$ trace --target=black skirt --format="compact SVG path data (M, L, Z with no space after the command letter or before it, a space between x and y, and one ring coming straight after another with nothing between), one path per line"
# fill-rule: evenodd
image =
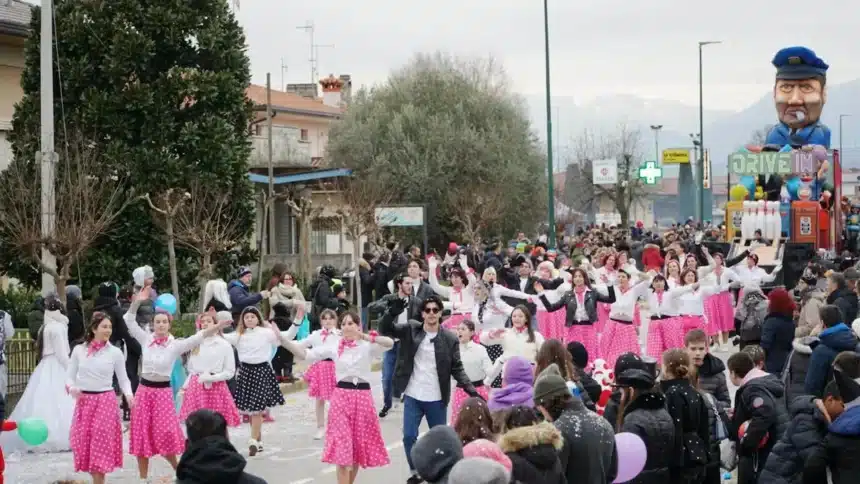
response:
M244 414L260 414L269 408L284 405L285 401L277 382L272 366L268 363L255 364L241 363L237 375L235 385L235 402L239 411Z
M503 349L502 345L498 344L494 345L485 346L491 361L495 362L503 353ZM501 388L502 384L502 374L500 374L492 383L491 388Z

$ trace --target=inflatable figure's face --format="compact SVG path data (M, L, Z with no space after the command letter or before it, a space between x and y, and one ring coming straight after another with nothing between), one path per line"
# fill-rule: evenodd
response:
M826 91L820 79L813 79L799 80L777 80L774 89L774 99L779 119L790 128L799 129L819 121L826 98Z

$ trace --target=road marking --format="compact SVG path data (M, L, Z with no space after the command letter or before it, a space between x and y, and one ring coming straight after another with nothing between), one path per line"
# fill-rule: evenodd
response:
M312 478L305 478L307 479L303 479L295 481L290 482L289 484L307 484L312 482L316 479Z

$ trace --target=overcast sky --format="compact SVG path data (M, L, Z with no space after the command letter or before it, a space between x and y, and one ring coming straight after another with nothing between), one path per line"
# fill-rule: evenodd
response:
M742 109L771 89L774 71L769 61L779 48L789 45L808 45L830 64L829 84L860 78L856 49L860 42L860 3L840 0L784 0L777 3L758 0L706 2L682 0L550 0L550 35L553 95L575 96L579 102L624 92L645 97L672 99L698 106L697 41L721 40L724 44L704 47L705 105L711 108ZM254 82L264 84L266 72L272 72L273 88L281 85L281 58L287 64L286 83L310 81L310 35L296 27L314 21L316 45L333 44L319 49L319 74L351 74L356 85L379 83L385 79L389 71L407 62L414 53L441 50L465 56L493 56L504 63L517 91L527 95L544 92L543 8L540 0L334 0L320 1L270 0L242 0L237 15L246 30ZM809 20L810 11L821 16L821 23Z

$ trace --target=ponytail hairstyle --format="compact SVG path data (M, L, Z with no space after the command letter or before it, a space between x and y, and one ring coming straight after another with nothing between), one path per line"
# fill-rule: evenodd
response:
M692 366L689 354L684 349L678 348L674 348L664 352L662 356L662 362L666 372L670 374L675 379L689 379L691 383L696 381L696 376Z

